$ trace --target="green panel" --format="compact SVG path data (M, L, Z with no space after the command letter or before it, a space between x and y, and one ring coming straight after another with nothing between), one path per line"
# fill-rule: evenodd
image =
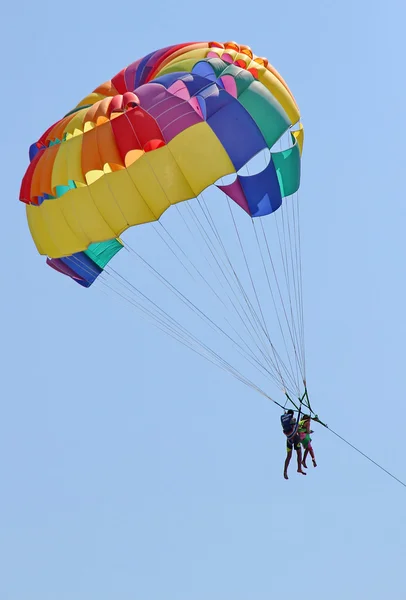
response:
M75 108L70 111L64 115L64 118L70 115L83 109L86 109L92 106L92 104L86 104L88 105L83 105Z
M299 188L300 184L301 164L301 159L298 144L289 149L276 153L272 153L272 159L275 166L280 186L282 197L285 197L295 193Z
M245 91L240 95L238 99L254 120L259 128L269 148L271 148L278 140L290 127L290 122L288 117L283 108L272 95L267 88L257 81L253 81Z
M56 192L56 198L58 198L62 196L70 190L76 188L76 184L73 180L69 180L67 185L59 185L55 186Z
M211 66L213 69L215 73L217 78L221 76L228 65L228 63L227 63L220 58L211 58L207 59L207 61Z
M121 250L123 246L121 242L117 239L113 239L107 241L96 243L91 244L85 252L86 255L101 268L103 269L112 258Z
M244 92L255 80L254 76L249 71L245 70L238 66L233 64L228 64L221 74L221 76L230 75L235 79L237 90L237 95L239 101L241 96Z

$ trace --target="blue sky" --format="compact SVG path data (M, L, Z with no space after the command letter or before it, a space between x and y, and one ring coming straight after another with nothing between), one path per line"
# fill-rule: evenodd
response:
M179 2L115 6L85 2L8 4L2 35L3 75L2 111L4 144L0 147L3 167L2 412L0 436L1 476L0 597L5 600L108 600L113 597L122 600L235 600L279 598L291 593L310 594L313 600L398 597L403 586L405 490L321 427L316 429L313 439L319 466L303 478L292 467L288 483L283 478L284 444L277 407L160 333L130 310L93 289L86 292L45 266L30 238L22 205L18 201L19 184L28 163L28 146L91 90L134 60L159 47L188 40L234 40L267 57L288 82L300 106L306 133L301 191L307 370L313 405L330 426L405 480L402 437L405 327L404 228L406 217L402 180L405 154L401 128L405 90L403 57L405 8L401 2L310 2L192 5Z

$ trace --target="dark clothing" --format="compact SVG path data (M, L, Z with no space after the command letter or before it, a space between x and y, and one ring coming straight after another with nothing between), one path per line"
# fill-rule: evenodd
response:
M281 416L281 422L283 430L283 432L287 435L289 435L294 430L296 423L296 421L293 415L286 413Z
M297 432L291 439L287 438L287 451L289 452L293 450L293 446L296 451L300 449L301 445L300 435Z
M301 442L300 437L298 433L298 425L295 418L292 414L285 413L281 417L281 422L284 434L287 436L287 451L290 452L294 448L295 450L299 450L301 446Z

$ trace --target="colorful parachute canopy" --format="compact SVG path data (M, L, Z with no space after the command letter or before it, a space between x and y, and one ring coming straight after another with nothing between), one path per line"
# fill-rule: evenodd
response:
M129 227L157 220L170 205L194 198L225 175L237 174L232 184L217 186L252 217L261 217L278 209L284 197L298 190L300 178L300 159L303 142L303 126L291 132L293 144L288 150L271 153L271 160L263 172L250 176L238 175L239 170L265 148L271 149L281 136L301 120L298 107L286 83L265 58L256 57L249 47L233 43L202 42L176 45L158 50L135 62L88 95L70 112L46 131L30 148L30 164L22 181L20 199L25 204L30 231L39 253L45 255L50 266L86 287L90 286L109 261L123 247L118 236Z

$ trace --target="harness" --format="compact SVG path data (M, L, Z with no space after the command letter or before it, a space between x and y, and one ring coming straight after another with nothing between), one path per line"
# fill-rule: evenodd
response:
M304 393L302 397L298 398L299 402L299 408L296 404L290 397L286 390L285 393L286 397L297 410L298 412L297 420L294 427L292 431L288 433L284 432L286 436L289 441L294 438L298 431L300 426L301 420L302 410L302 406L305 402L305 406L308 405L307 407L310 409L309 401L308 397L307 388L306 386Z

